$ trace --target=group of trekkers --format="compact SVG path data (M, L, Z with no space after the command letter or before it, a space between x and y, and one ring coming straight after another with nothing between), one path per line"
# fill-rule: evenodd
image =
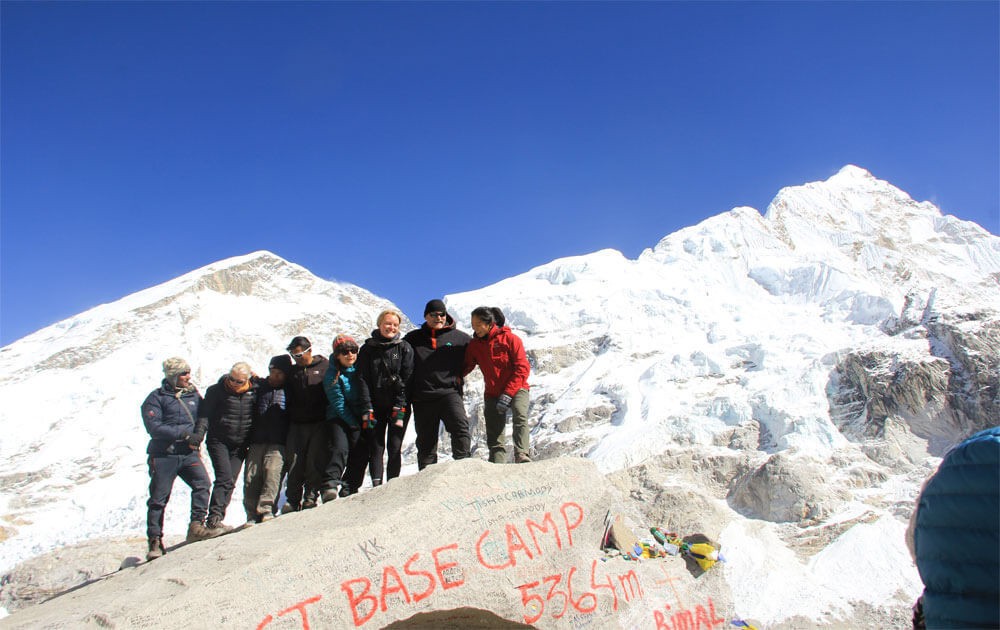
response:
M148 561L162 556L164 511L177 476L191 488L191 515L186 541L207 539L232 530L223 523L240 471L244 469L244 505L248 523L261 523L278 516L280 491L284 483L286 500L280 513L295 512L359 492L367 468L373 487L400 476L403 440L412 413L419 471L437 462L440 425L449 433L453 460L471 457L471 429L463 398L463 378L479 366L485 381L483 413L490 462L507 463L504 435L507 413L511 411L515 463L529 462L529 364L521 339L506 326L503 313L495 307L478 307L471 312L472 337L458 329L443 300L433 299L425 305L423 325L401 336L402 313L391 309L379 313L375 329L362 345L344 333L333 338L331 359L315 352L308 337L295 336L282 354L270 359L267 377L257 377L247 362L238 362L202 395L191 381L191 365L177 356L163 361L164 381L142 403L143 423L151 438L147 448L150 483L147 515ZM212 483L200 455L203 442L215 471Z

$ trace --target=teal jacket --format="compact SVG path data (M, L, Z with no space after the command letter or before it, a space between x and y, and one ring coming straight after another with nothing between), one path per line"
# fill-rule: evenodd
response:
M363 385L359 374L354 366L346 368L339 368L335 361L331 361L323 380L324 389L329 402L326 413L327 420L341 420L349 426L361 428L362 417L370 408L370 403L367 399L367 389Z
M974 434L947 453L938 470L925 486L918 503L914 533L914 547L917 567L924 583L923 610L927 628L1000 628L1000 426Z

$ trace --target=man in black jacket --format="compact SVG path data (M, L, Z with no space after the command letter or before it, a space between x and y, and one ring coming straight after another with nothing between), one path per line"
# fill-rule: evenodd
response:
M303 336L295 336L287 348L295 363L290 370L285 383L286 411L289 422L289 432L286 446L287 468L286 506L282 509L289 512L316 507L323 480L324 471L330 457L328 428L325 423L327 399L323 386L323 379L329 364L328 359L320 355L313 355L309 339Z
M425 322L420 328L409 332L404 338L414 349L414 368L412 380L407 390L411 398L416 438L418 470L437 462L437 454L439 427L442 422L451 436L452 456L456 460L471 457L471 432L463 400L462 375L465 350L471 339L469 335L457 329L442 300L435 299L428 302L424 312Z
M203 433L207 427L206 447L213 465L215 476L210 502L207 526L213 529L221 528L229 532L232 528L222 524L246 455L256 398L256 386L251 378L252 368L245 362L238 362L232 366L231 370L206 390L205 398L200 408L198 422L198 431Z
M286 354L273 357L270 361L268 377L258 382L257 405L250 433L250 440L244 476L244 503L248 522L261 522L271 519L280 489L281 477L288 431L288 422L284 387L286 375L292 368L291 358Z

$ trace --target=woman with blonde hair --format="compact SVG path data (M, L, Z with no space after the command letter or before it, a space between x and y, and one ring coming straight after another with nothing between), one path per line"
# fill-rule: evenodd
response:
M357 368L368 390L373 412L373 426L362 432L362 443L358 449L367 448L368 457L364 460L359 459L357 465L350 465L346 478L352 486L351 490L356 491L363 479L365 466L369 469L373 487L383 482L383 472L388 480L400 475L402 443L410 416L407 400L407 386L413 370L413 350L409 343L402 339L399 330L403 318L401 313L394 309L386 309L379 314L376 328L362 346L358 355ZM386 466L382 460L388 449L388 462Z

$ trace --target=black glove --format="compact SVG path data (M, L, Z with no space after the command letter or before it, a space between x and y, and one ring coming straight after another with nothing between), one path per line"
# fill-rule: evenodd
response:
M186 436L185 441L189 444L193 446L200 446L205 437L203 432L196 431L195 433L189 434Z
M512 397L506 394L502 394L497 400L496 409L500 414L504 415L509 408L512 401Z

